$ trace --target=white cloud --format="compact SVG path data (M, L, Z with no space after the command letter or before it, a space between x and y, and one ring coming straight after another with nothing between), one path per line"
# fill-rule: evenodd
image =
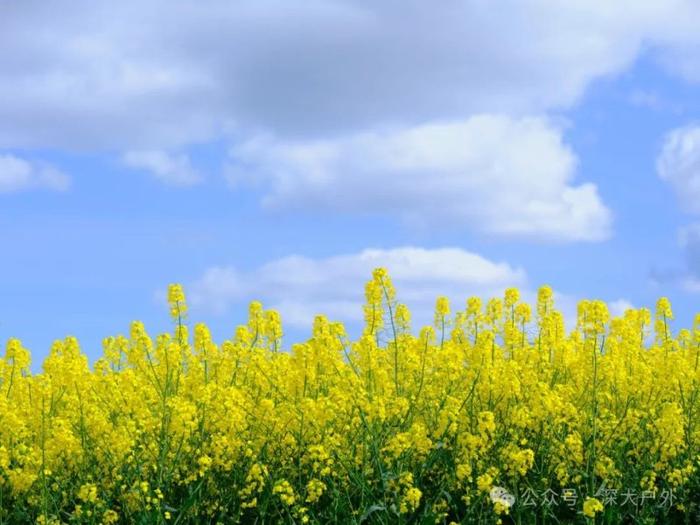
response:
M700 125L690 125L685 127L674 129L666 135L662 149L657 159L657 172L661 179L667 181L673 188L682 206L688 211L694 213L700 213Z
M70 185L70 178L59 170L49 164L42 162L29 161L10 154L0 154L0 194L36 189L44 189L56 191L66 191Z
M698 3L690 0L609 1L592 0L565 2L509 0L496 4L458 0L437 6L426 1L370 2L363 0L309 0L301 4L270 0L212 1L204 8L196 0L110 3L78 0L61 5L29 1L4 4L0 31L0 148L41 148L150 152L134 163L169 181L187 186L199 178L186 157L163 153L183 150L193 144L221 140L248 145L257 136L275 136L274 146L302 145L295 153L312 156L311 160L295 158L291 164L319 163L319 177L329 176L321 154L344 156L347 149L369 147L375 158L392 156L379 150L390 128L398 141L437 128L448 118L464 123L483 115L506 115L514 123L527 121L522 116L543 114L575 106L593 80L622 73L645 51L656 55L671 68L690 78L688 60L700 40L693 21L698 19ZM471 226L486 233L567 240L597 240L608 236L609 216L593 185L570 183L572 166L565 167L568 151L555 136L543 159L554 162L559 174L542 174L544 160L534 174L535 188L527 189L519 202L506 188L508 199L470 200L471 210L448 201L444 215L458 222L485 221ZM463 197L463 188L454 186L455 177L445 175L449 163L460 160L454 151L435 143L424 133L419 139L436 148L443 160L413 159L418 169L441 170L429 183L423 178L421 187L437 197L454 188ZM484 180L502 184L497 147L490 142L491 155L479 155ZM319 143L319 137L328 138L330 152L302 150ZM307 190L325 183L305 173L301 186ZM288 204L299 191L286 187L275 190ZM512 156L520 137L510 134L504 146ZM440 200L426 209L424 199L416 210L444 211ZM420 213L400 212L407 220L426 220ZM490 215L481 208L501 206L506 213ZM386 197L375 190L370 202L386 203ZM514 168L530 167L527 159L518 158ZM414 181L416 175L398 170L399 176ZM342 187L356 190L346 176ZM481 187L473 195L485 197ZM516 187L525 179L516 175Z
M372 269L382 266L387 268L397 290L397 299L410 307L418 324L430 323L436 298L442 294L453 300L453 308L462 309L467 298L473 295L486 297L501 296L505 288L512 286L525 286L527 279L523 270L502 262L494 262L478 255L458 248L427 249L412 247L388 249L368 249L359 253L319 259L296 256L285 257L271 262L249 272L243 272L231 267L211 267L187 289L193 308L221 314L227 311L232 305L260 299L266 307L279 309L285 323L300 327L309 327L315 314L324 314L330 318L352 323L362 322L364 297L364 284L371 278Z
M492 3L457 1L436 5L427 1L369 2L362 0L309 0L300 4L271 0L211 1L205 8L196 0L108 3L78 0L61 4L28 1L3 4L0 39L0 147L47 147L129 149L168 149L217 138L229 126L247 135L260 129L287 137L314 137L358 131L385 125L412 126L425 121L468 117L476 113L534 114L575 105L592 81L624 71L645 50L651 50L677 71L691 77L689 60L700 40L694 21L698 19L697 3L690 0L607 1L593 0L562 2L532 0Z
M468 227L481 233L562 241L597 241L610 236L611 214L599 197L596 186L590 183L573 184L577 158L563 141L561 130L546 118L513 118L495 115L480 115L459 122L426 124L406 129L363 133L335 139L308 141L284 141L267 138L251 140L232 149L228 176L233 185L245 184L264 188L263 204L269 208L339 211L382 212L399 216L411 223Z
M150 174L164 183L176 186L191 186L201 182L202 178L198 172L192 165L188 156L184 154L173 155L163 151L153 150L127 151L123 157L123 161L127 166L148 171Z
M210 267L185 290L193 310L200 314L224 315L233 307L244 308L251 300L260 300L266 308L278 309L286 326L309 329L315 315L324 314L332 320L340 320L353 330L363 323L364 286L375 267L386 267L395 286L398 301L407 304L412 314L412 326L416 328L433 322L435 301L440 296L449 297L452 311L463 310L468 297L477 296L485 300L502 296L507 287L519 287L522 300L535 305L538 290L530 285L525 270L504 262L497 262L457 247L430 249L411 247L401 247L391 249L367 249L358 253L322 258L290 256L275 260L250 271L242 271L230 266ZM554 290L555 307L563 313L567 329L575 329L578 297ZM618 299L608 304L612 316L622 315L632 305L627 299Z
M625 299L620 299L613 301L608 304L609 311L612 317L622 317L626 311L631 309L635 309L635 306L629 301Z

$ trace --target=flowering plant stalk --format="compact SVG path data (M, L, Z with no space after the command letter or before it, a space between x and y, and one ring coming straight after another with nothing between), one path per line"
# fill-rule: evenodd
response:
M253 301L247 324L238 327L233 338L215 344L205 324L189 325L185 295L180 285L171 286L168 294L174 331L151 337L142 323L134 322L128 335L105 338L103 355L90 366L75 337L55 342L39 374L30 373L30 354L17 339L10 339L0 363L0 524L225 523L622 523L697 523L700 519L699 446L700 316L693 327L673 334L671 305L661 298L652 327L651 311L632 309L613 319L602 301L581 301L575 327L568 332L548 286L540 289L534 311L512 288L500 299L471 298L455 312L445 297L437 298L434 324L413 332L409 309L399 302L387 271L378 268L366 286L365 326L360 338L351 342L342 324L317 315L310 339L283 351L280 314Z

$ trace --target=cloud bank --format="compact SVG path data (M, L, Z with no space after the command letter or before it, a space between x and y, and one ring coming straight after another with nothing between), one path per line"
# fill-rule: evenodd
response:
M392 249L368 249L358 253L318 259L300 256L289 256L268 263L250 272L242 272L231 266L211 267L188 288L193 307L202 311L222 314L228 311L233 305L259 299L268 307L279 309L285 322L298 327L308 327L316 314L324 314L330 318L356 323L363 319L364 285L371 277L372 270L380 265L387 268L397 290L397 299L411 308L417 321L430 324L435 301L440 294L453 299L456 308L460 308L469 296L500 296L507 287L525 285L527 280L523 270L502 262L495 262L473 253L457 248L427 249L412 247L401 247Z
M264 195L263 204L268 208L301 210L378 212L398 215L411 224L465 226L485 235L515 236L549 240L598 241L609 237L611 214L599 197L596 186L590 183L574 184L576 156L564 143L561 130L544 118L512 119L504 116L482 115L457 122L424 125L391 131L362 133L338 139L289 142L263 138L249 141L231 150L232 163L227 173L233 186L242 184L260 188Z
M0 25L0 131L0 148L51 147L78 149L170 149L216 138L231 129L249 136L261 130L288 138L348 134L379 126L414 126L424 122L491 113L519 116L569 108L578 101L593 80L625 71L642 52L649 52L673 70L692 80L700 75L697 50L700 40L693 21L698 19L699 5L689 0L543 2L539 0L491 2L451 1L437 6L421 1L309 0L301 4L270 0L212 1L204 8L196 0L110 3L99 1L45 2L3 2Z

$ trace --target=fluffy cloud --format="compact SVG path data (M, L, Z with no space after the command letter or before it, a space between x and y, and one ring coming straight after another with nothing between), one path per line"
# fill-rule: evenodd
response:
M590 183L574 184L576 157L562 139L561 130L544 118L513 119L504 116L480 115L459 122L430 124L391 131L363 133L336 139L293 142L261 138L249 141L233 149L228 175L233 185L246 184L264 188L264 205L269 208L381 212L398 215L410 223L467 226L481 233L552 240L574 240L593 241L608 238L612 216L599 197L596 186Z
M386 250L368 249L359 253L316 259L299 256L291 256L273 261L250 272L242 272L232 267L211 267L188 288L193 308L222 314L233 304L259 299L268 307L279 308L285 322L295 326L308 327L316 314L323 313L331 318L354 323L361 322L364 285L371 277L372 270L380 265L387 268L397 290L398 299L412 309L416 323L430 323L435 300L440 295L451 297L456 308L461 308L467 297L474 295L488 297L501 295L508 286L524 286L527 282L525 272L506 263L495 262L458 248L428 249L404 247Z
M635 309L635 306L629 301L625 299L617 299L619 300L611 301L608 305L609 310L612 317L619 317L623 316L626 311L630 309Z
M130 151L124 154L123 161L129 167L146 170L153 176L164 183L176 186L191 186L200 182L202 178L200 174L191 164L189 157L185 154L171 155L164 151L152 150L141 150L139 151Z
M44 189L56 191L63 191L69 188L70 178L59 170L46 163L29 161L10 154L0 154L0 194L35 189Z
M594 79L620 72L632 64L643 48L655 51L666 63L690 77L688 61L700 39L692 21L697 19L697 4L688 0L544 2L537 0L490 3L455 1L440 5L421 1L309 0L301 4L270 0L212 1L203 9L195 0L109 3L84 0L63 3L30 1L3 3L0 40L0 147L108 148L113 150L168 149L218 137L228 128L247 134L260 129L287 137L312 137L354 132L384 125L412 126L425 121L467 117L477 113L533 114L572 106Z
M382 266L387 268L397 291L397 299L411 308L414 328L432 323L437 296L447 296L450 300L453 311L464 309L467 297L478 296L485 300L495 297L502 297L505 289L514 286L520 288L522 300L535 304L537 289L529 285L525 270L505 262L496 262L474 253L458 248L427 249L415 247L400 247L392 249L367 249L358 253L322 258L291 256L272 261L250 271L242 271L230 266L210 267L197 279L185 288L193 309L200 314L210 313L223 315L233 307L244 308L249 301L261 300L266 308L277 308L282 315L285 325L308 330L316 314L323 314L334 320L344 321L351 329L357 329L363 321L364 285L371 277L372 269ZM575 328L578 297L555 291L555 304L564 315L569 330ZM623 315L625 309L634 307L625 298L609 302L610 313L615 316Z
M691 125L673 130L667 134L660 154L657 159L657 171L661 179L669 182L675 191L682 206L688 211L695 213L700 213L700 126Z
M472 124L484 115L503 115L516 128L526 122L525 115L543 115L574 106L594 80L624 72L642 53L649 52L670 68L692 81L700 37L693 22L700 16L698 2L686 0L544 2L540 0L508 0L496 4L458 0L439 5L421 1L309 0L301 4L270 0L212 1L204 8L195 0L109 3L87 0L61 3L29 1L4 3L0 26L0 148L45 148L142 152L137 164L172 182L188 184L195 179L187 159L162 153L217 140L232 141L242 152L259 136L276 137L271 145L285 165L264 168L289 187L276 186L267 201L284 207L318 200L317 188L325 184L306 172L295 180L295 170L318 165L318 176L337 180L349 171L333 163L348 160L348 151L367 153L386 163L373 175L399 177L387 186L418 202L415 211L393 210L408 221L426 222L426 216L444 218L488 234L568 240L598 240L609 236L609 215L592 185L571 183L570 151L560 144L556 129L540 165L553 160L557 173L545 174L541 165L520 199L506 187L501 198L478 186L461 210L454 196L465 197L464 184L476 184L475 170L482 169L481 186L503 184L499 165L520 170L532 161L511 156L521 138L508 132L505 160L492 142L473 162L438 144L434 159L416 159L411 169L390 158L391 140L425 139L418 152L435 145L434 136L446 120ZM354 192L348 201L365 210L369 205L358 200L356 183L347 175L337 187ZM418 180L430 196L450 198L429 204L404 182ZM386 205L386 195L375 188L367 202ZM289 148L311 159L286 158ZM524 178L519 170L513 187L522 187ZM321 145L331 151L307 151ZM460 169L468 174L457 182ZM331 195L333 204L345 201Z

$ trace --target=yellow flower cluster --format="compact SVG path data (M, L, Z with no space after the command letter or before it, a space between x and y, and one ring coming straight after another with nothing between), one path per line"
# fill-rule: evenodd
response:
M603 511L604 507L602 503L598 499L594 498L587 498L583 505L583 514L588 517L593 518L595 517L596 513Z
M102 358L90 365L73 336L54 343L40 373L31 373L29 353L17 339L10 339L0 363L0 523L460 523L509 521L585 523L603 514L607 522L700 522L697 503L700 499L700 315L691 329L674 332L670 302L660 299L653 318L649 309L631 310L614 319L602 301L581 301L569 332L549 287L540 288L535 306L523 302L517 289L507 289L503 298L466 298L460 308L439 297L432 326L413 330L409 308L399 302L387 270L376 269L365 289L364 331L352 341L342 324L317 316L309 340L283 348L281 315L252 302L247 324L237 327L232 338L216 344L205 324L189 324L185 293L177 284L168 293L173 332L150 336L142 322L134 322L126 335L105 338ZM525 495L568 494L566 501L528 504ZM620 494L633 492L654 504L623 504ZM611 494L618 494L618 505L610 503Z

